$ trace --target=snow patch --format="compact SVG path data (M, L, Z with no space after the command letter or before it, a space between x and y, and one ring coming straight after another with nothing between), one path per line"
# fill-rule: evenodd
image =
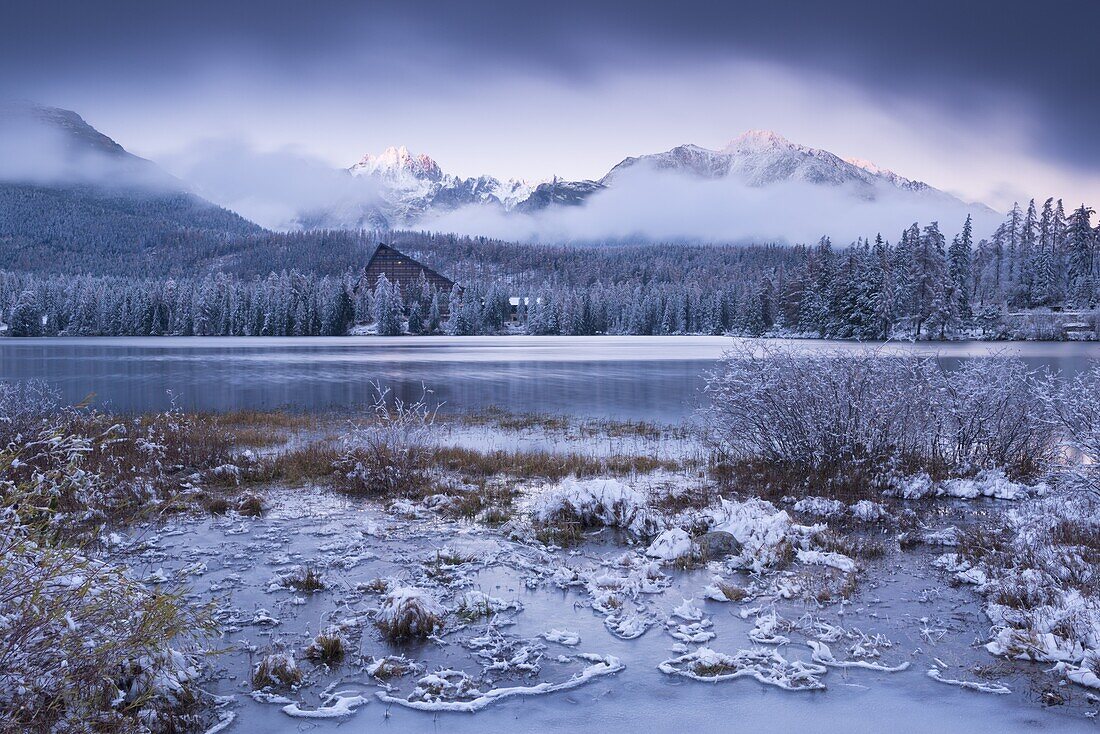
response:
M500 700L513 697L547 694L578 687L596 678L611 675L621 671L624 667L619 658L609 655L600 655L581 653L576 657L591 663L568 679L557 683L545 682L530 686L521 686L492 689L483 693L478 689L470 677L462 671L446 670L423 677L407 700L381 691L376 694L382 701L424 711L443 711L476 712Z
M714 682L750 677L764 684L787 690L820 690L826 688L819 677L827 672L825 666L786 659L776 651L759 648L738 651L731 655L718 652L706 647L701 647L694 651L662 662L657 667L662 673L686 677L692 680Z
M693 552L693 542L687 532L679 528L672 528L662 532L646 550L646 555L668 562L690 557Z

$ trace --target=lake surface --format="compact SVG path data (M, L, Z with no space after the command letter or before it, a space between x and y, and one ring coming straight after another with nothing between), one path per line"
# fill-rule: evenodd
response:
M687 415L702 399L703 373L714 365L724 351L742 340L725 337L503 337L307 337L301 338L163 337L0 339L0 381L40 378L57 388L68 403L94 395L94 401L120 411L162 410L174 404L187 409L287 408L310 411L352 409L369 401L376 380L406 398L416 398L426 385L446 410L459 411L496 406L515 412L539 412L675 422ZM864 351L878 349L938 354L950 361L1005 353L1020 356L1033 365L1073 372L1087 367L1090 359L1100 359L1100 343L937 343L880 345L795 339L780 343L809 353L827 350Z

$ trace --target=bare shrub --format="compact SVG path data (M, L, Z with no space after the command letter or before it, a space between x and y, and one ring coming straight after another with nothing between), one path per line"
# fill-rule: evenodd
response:
M1058 445L1057 429L1049 418L1043 387L1047 379L1044 373L1029 368L1019 359L996 356L965 361L950 371L940 370L934 383L932 434L926 449L938 461L960 473L970 473L986 469L1003 469L1008 476L1016 478L1034 478L1044 470L1054 458Z
M923 406L912 397L915 390L927 394L926 384L932 379L930 362L921 360L869 357L840 353L802 355L787 347L766 346L758 350L746 346L732 350L724 356L721 369L708 374L707 389L711 405L702 412L710 440L734 458L806 463L856 463L916 451L919 440L913 429L922 421Z
M14 383L0 382L0 446L7 445L18 436L26 434L36 435L45 427L44 423L60 409L59 394L42 381L36 380Z
M198 641L214 631L208 610L188 604L181 589L149 588L131 578L125 570L95 557L100 529L110 520L120 522L166 506L180 493L183 466L227 455L222 439L175 414L123 421L91 410L59 407L55 398L41 387L0 385L0 526L0 731L138 730L179 731L199 724L195 661Z
M375 400L371 408L373 416L370 421L356 425L345 438L343 450L335 464L339 486L349 492L389 495L410 495L430 483L429 465L432 451L432 435L437 407L432 407L427 403L428 391L424 390L420 398L410 403L395 396L387 389L375 384Z
M926 472L936 479L997 468L1016 478L1031 478L1041 472L1053 458L1059 442L1040 397L1043 377L1018 360L1001 357L971 360L954 369L945 369L934 357L832 352L806 355L786 346L740 347L726 354L721 367L707 375L708 406L701 410L705 438L713 448L724 477L739 476L738 466L754 466L782 491L796 487L829 497L856 499L883 488L892 475Z

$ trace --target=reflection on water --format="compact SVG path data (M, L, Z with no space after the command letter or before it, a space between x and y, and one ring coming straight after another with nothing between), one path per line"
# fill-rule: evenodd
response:
M98 338L0 339L0 380L43 378L60 390L65 400L75 402L94 392L96 400L123 411L163 409L175 402L181 407L215 410L288 407L303 410L354 408L370 399L372 381L380 381L408 399L418 397L423 384L451 411L496 405L517 412L534 411L674 422L685 416L701 400L702 375L736 339L718 337L509 337L369 338ZM878 349L938 354L950 361L1004 352L1021 357L1034 365L1075 372L1100 356L1100 345L1079 343L972 343L876 345L801 340L782 343L809 352L838 349L860 351Z

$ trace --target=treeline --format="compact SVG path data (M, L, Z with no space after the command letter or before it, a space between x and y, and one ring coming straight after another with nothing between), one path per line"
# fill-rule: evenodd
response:
M758 328L767 329L775 325L826 337L880 339L898 335L942 338L961 328L980 328L986 334L997 330L1006 311L1045 308L1092 310L1100 299L1100 259L1097 254L1100 232L1091 225L1092 210L1083 205L1067 216L1060 201L1047 200L1038 212L1033 200L1024 211L1016 205L990 238L974 243L970 217L949 244L936 222L922 228L915 224L904 231L894 246L877 236L873 243L864 241L842 251L834 251L827 238L801 254L803 263L793 279L774 283L765 275L759 286L761 307Z
M0 273L0 297L12 305L7 310L9 336L45 336L62 335L85 336L134 335L230 336L345 335L357 318L353 283L344 278L316 277L296 272L285 272L262 279L247 280L221 273L200 279L136 280L115 277L53 276L46 278L27 274Z
M360 283L369 241L371 234L320 232L257 237L282 244L288 257L266 261L253 252L249 269L173 279L52 275L0 272L0 311L11 335L340 335L356 324L373 324L378 333L494 334L513 327L534 334L654 334L793 333L833 338L943 338L962 333L1005 335L1005 314L1036 309L1089 310L1100 300L1100 233L1091 224L1092 209L1082 206L1066 215L1060 202L1015 207L992 235L975 242L969 217L950 241L937 223L907 227L893 243L881 236L836 248L826 237L814 246L759 246L621 245L603 248L528 246L477 238L407 232L391 233L389 243L454 278L463 286L449 293L435 292L422 281L403 292L395 283ZM310 270L320 240L335 247L342 270ZM299 262L304 268L260 275L249 270L284 261Z
M612 334L743 333L755 335L776 332L855 339L944 338L962 332L1006 337L1006 313L1039 309L1092 310L1100 300L1100 228L1091 227L1092 209L1082 205L1067 216L1060 201L1049 199L1039 208L1032 200L1025 210L1016 205L992 235L975 243L970 217L949 242L937 223L907 227L894 244L879 236L837 250L826 237L815 246L787 248L783 257L773 257L769 247L748 251L739 265L749 264L735 280L722 279L720 263L697 279L670 273L659 281L634 278L616 282L563 282L513 289L520 296L519 319L529 334ZM485 332L492 333L499 320L493 284L464 292L465 323L476 323L480 313ZM638 268L645 258L637 257L624 267Z

